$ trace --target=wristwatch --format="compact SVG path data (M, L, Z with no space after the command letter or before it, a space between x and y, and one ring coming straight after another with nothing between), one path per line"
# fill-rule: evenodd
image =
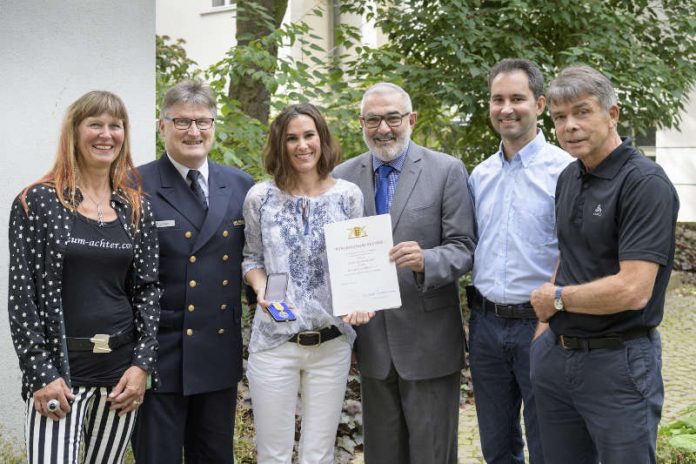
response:
M556 287L555 294L554 302L554 306L557 311L565 311L565 308L561 295L563 287L559 286L560 287Z

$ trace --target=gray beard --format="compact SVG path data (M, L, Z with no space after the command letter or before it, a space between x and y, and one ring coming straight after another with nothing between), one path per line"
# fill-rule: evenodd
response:
M392 148L384 148L380 147L363 132L363 138L371 153L380 160L386 163L390 162L397 158L401 155L408 144L410 137L411 131L402 135L401 137L396 137L395 144Z

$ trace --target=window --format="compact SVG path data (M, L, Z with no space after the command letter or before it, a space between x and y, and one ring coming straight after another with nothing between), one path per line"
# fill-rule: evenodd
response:
M201 16L212 15L224 14L228 14L234 10L236 5L239 2L235 0L210 0L210 3L204 3L209 6L205 7L200 13Z

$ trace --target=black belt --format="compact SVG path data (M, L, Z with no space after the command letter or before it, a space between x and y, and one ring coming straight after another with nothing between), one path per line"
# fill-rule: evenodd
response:
M487 299L473 286L474 298L481 301L483 309L493 313L497 316L502 318L519 319L537 319L536 313L530 303L528 302L517 304L501 304L495 303Z
M134 340L134 332L132 328L128 330L111 335L103 334L96 334L92 337L66 337L68 351L92 351L93 353L102 354L108 353L115 349L120 347Z
M650 329L646 328L640 328L621 333L613 334L602 337L591 338L571 337L562 335L558 336L557 341L560 346L566 350L571 351L578 350L587 351L595 349L617 349L623 346L625 341L644 337L650 335Z
M304 346L315 346L339 337L343 333L335 326L330 326L332 327L325 328L318 331L310 331L300 332L292 336L288 341Z

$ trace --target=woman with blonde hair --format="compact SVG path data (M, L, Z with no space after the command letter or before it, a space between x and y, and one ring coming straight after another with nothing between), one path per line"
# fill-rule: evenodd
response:
M136 411L144 396L148 376L156 381L155 367L157 347L156 334L159 316L158 261L157 237L149 204L142 194L130 153L128 116L121 98L107 91L91 91L70 104L63 122L55 163L48 173L24 189L13 203L9 223L10 264L8 306L11 334L23 376L22 395L26 402L26 442L28 463L121 462L135 421Z

